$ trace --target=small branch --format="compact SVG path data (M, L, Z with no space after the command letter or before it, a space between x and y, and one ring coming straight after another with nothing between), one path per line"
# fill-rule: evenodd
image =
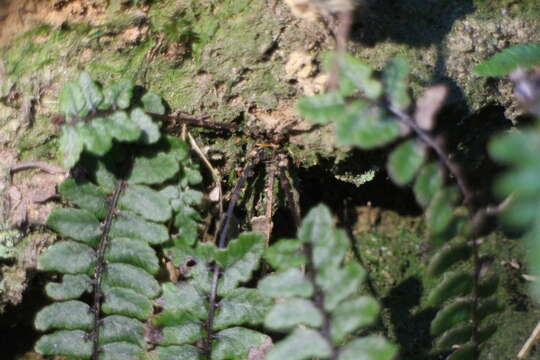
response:
M274 200L273 196L274 194L274 186L276 169L274 165L268 165L266 166L267 170L266 198L266 207L265 216L268 226L266 230L266 247L268 247L273 227L272 217Z
M177 121L179 123L205 128L223 131L232 132L232 133L241 132L239 125L228 123L223 122L207 121L209 117L208 115L193 115L185 113L180 111L177 111L169 115L161 115L151 114L158 118Z
M286 196L288 205L291 212L296 229L300 228L301 219L301 215L300 208L297 202L294 198L294 194L292 188L292 186L288 180L285 172L286 164L282 162L284 161L280 161L279 168L279 173L280 183L282 190Z
M328 82L330 88L334 88L338 87L339 78L340 58L346 53L347 49L347 44L352 23L353 20L352 11L346 11L338 14L338 27L336 33L332 32L335 39L336 45L336 52L334 55L330 69L329 81Z
M241 189L247 177L251 176L252 168L261 160L262 151L257 151L246 164L232 192L231 198L223 221L220 221L223 225L218 243L218 248L223 248L226 246L230 221L235 205L239 198ZM217 298L217 292L219 276L221 270L218 264L216 263L213 268L213 273L210 297L209 298L209 307L208 318L205 325L206 331L206 336L204 340L204 350L208 359L211 360L211 351L213 332L212 332L214 316Z
M215 185L218 189L219 193L218 203L219 207L219 218L221 219L223 215L223 200L221 182L221 178L219 174L213 167L191 134L187 132L188 139L192 148L199 157L210 172L214 181ZM221 227L221 224L218 224L218 228Z
M495 206L488 206L485 210L486 214L490 216L494 216L498 215L504 211L512 202L514 197L514 194L510 194L507 198L505 198L502 202Z
M345 11L338 14L338 28L336 34L336 49L338 53L345 53L347 49L347 42L348 40L353 18L352 15L352 11Z
M537 340L540 334L540 321L539 321L531 334L519 352L517 356L517 359L523 359L526 357L530 350Z
M27 162L20 163L13 165L10 169L10 173L12 174L19 171L31 169L36 168L41 170L50 174L64 174L68 172L66 170L58 166L37 161Z
M101 311L101 301L103 294L101 288L101 284L104 268L105 254L109 241L109 233L116 211L116 207L121 193L124 187L124 183L121 179L117 185L109 205L109 209L106 217L100 241L96 256L96 263L94 285L94 301L92 309L94 314L93 333L93 341L92 360L98 360L99 346L99 319Z

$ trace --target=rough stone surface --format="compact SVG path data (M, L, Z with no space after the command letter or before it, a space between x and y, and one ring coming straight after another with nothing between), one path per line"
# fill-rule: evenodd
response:
M58 163L57 142L58 127L51 121L58 112L57 96L60 85L83 69L102 82L129 75L141 85L163 96L170 108L196 114L209 114L212 121L236 122L251 127L276 127L296 121L298 128L307 129L310 125L295 115L294 104L300 95L321 92L325 79L321 64L324 51L332 47L329 32L316 17L296 18L287 5L277 0L160 0L148 5L129 6L130 1L71 0L0 0L0 194L4 200L10 185L5 168L18 161L35 160ZM429 86L442 82L450 85L449 113L460 117L444 119L456 122L493 104L504 106L506 118L516 121L521 114L513 98L511 86L506 80L479 79L471 72L474 66L505 47L519 43L540 41L540 11L536 0L511 1L507 0L364 0L356 13L350 48L358 56L380 70L393 55L404 54L411 62L411 84L414 95L418 96ZM345 172L338 173L336 163L347 161L347 152L334 146L332 127L327 127L310 133L293 137L287 147L293 158L293 165L308 168L326 162L334 178L360 185L377 177L371 156L350 160ZM11 215L3 206L0 218L2 245L10 244L14 260L2 268L3 279L0 283L0 305L19 302L28 282L27 271L33 267L31 259L48 240L43 240L42 230L22 237L6 223ZM382 245L377 237L366 253L377 261L397 260L373 269L389 286L399 287L412 274L422 274L420 259L425 252L417 235L392 234L394 240ZM234 181L236 169L257 141L240 136L221 137L212 132L193 129L193 133L204 150L225 160L216 165L226 180ZM526 334L514 337L510 329L521 328L524 312L513 309L502 316L508 336L509 354L497 358L510 358ZM394 218L383 212L377 214L369 211L358 221L364 232L382 217ZM521 289L510 289L518 280L511 276L505 301L513 304ZM501 346L492 343L486 359L494 359ZM18 176L17 182L29 184L35 172ZM404 242L410 245L406 257L401 256ZM176 124L165 124L173 130ZM302 2L287 0L292 5Z

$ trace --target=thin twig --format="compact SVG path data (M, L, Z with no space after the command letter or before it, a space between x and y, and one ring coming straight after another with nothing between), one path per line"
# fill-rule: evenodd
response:
M207 115L194 115L186 113L179 111L173 113L165 116L152 114L152 115L162 119L173 120L179 123L191 125L199 127L211 129L236 133L237 132L241 132L241 129L239 125L224 122L206 121L210 117Z
M504 211L512 202L514 197L514 194L512 193L500 203L498 205L494 206L488 206L485 210L486 214L490 216L494 216L498 215Z
M266 198L267 204L266 202L266 207L265 216L267 224L266 233L266 247L268 247L273 227L272 216L274 201L273 194L274 196L274 185L276 169L274 165L268 163L266 167L267 171Z
M339 76L338 77L340 65L339 67L340 58L344 56L347 50L347 44L352 23L353 18L352 15L352 11L347 11L339 13L338 18L338 30L334 33L332 32L335 38L336 44L336 51L333 57L332 64L330 70L330 74L328 83L330 88L335 88L338 86Z
M10 169L10 173L12 174L19 171L36 168L41 170L50 174L64 174L68 171L58 166L37 161L32 161L30 162L26 162L20 163L13 165Z
M352 15L352 11L345 11L338 14L338 28L336 34L336 49L338 53L345 53L347 49L347 43L353 19Z
M225 216L218 243L218 248L223 248L226 246L230 222L235 205L239 198L240 192L247 177L251 176L252 168L259 162L262 151L257 151L248 161L243 170L233 190ZM208 310L208 318L205 325L206 329L206 336L204 340L204 347L208 360L211 356L211 351L213 332L212 332L215 308L216 304L219 275L221 270L218 264L216 263L213 268L213 275Z
M93 341L92 360L98 360L99 346L99 322L101 310L101 300L103 295L101 287L101 282L105 264L104 262L105 254L109 241L109 234L114 217L116 213L116 207L121 193L124 187L124 183L121 179L117 185L110 202L108 212L104 224L99 245L96 256L96 261L94 285L94 297L92 311L94 314L93 331Z
M293 188L288 179L286 175L285 170L287 166L286 159L281 159L279 166L279 171L280 183L282 190L285 194L289 208L293 217L294 224L296 229L300 228L301 218L301 213L300 208L297 202L294 197Z
M187 136L192 147L192 148L199 157L210 172L214 181L215 185L218 189L219 194L218 198L219 212L219 219L221 219L223 214L223 202L221 182L221 178L219 174L213 167L203 152L198 145L196 141L191 134L187 131ZM218 224L218 228L220 228L222 224Z
M540 334L540 321L539 321L531 334L519 352L517 356L517 359L523 359L526 357L530 350L537 340Z

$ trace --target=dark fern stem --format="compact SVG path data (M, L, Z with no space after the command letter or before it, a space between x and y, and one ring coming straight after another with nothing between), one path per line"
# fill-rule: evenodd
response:
M105 254L109 241L109 234L112 223L117 210L117 204L125 184L123 180L119 180L116 186L116 188L110 200L109 208L105 220L99 246L97 253L94 284L94 296L92 309L94 314L94 319L92 339L93 345L92 360L97 360L99 353L99 325L101 309L101 303L103 295L101 288L102 277L105 266Z
M230 220L236 204L240 196L240 192L247 178L251 176L253 167L261 161L263 153L262 151L257 151L245 166L238 180L233 189L226 213L224 215L224 219L219 223L223 224L218 241L218 248L222 249L226 247L227 243L230 224ZM220 266L216 263L213 267L213 273L211 291L209 300L208 317L205 325L206 331L206 337L204 340L204 352L208 359L211 359L211 352L213 336L213 330L212 332L216 304L217 300L217 295L219 276L221 271Z

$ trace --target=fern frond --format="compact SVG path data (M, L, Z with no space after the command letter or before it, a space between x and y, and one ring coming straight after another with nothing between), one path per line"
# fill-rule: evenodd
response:
M325 359L349 359L361 357L368 359L390 359L396 354L396 347L380 337L355 338L356 331L373 323L377 318L379 311L379 305L372 297L359 295L358 291L365 276L365 271L355 260L345 261L346 254L351 248L345 232L335 229L329 210L320 204L305 217L298 232L298 240L283 240L270 247L266 252L267 259L280 259L279 272L269 275L260 281L258 287L262 293L275 299L276 303L266 315L264 321L265 326L276 331L293 331L285 339L277 343L268 355L267 359L310 359L314 357ZM297 268L300 262L306 269L305 273ZM303 248L303 256L296 255Z

